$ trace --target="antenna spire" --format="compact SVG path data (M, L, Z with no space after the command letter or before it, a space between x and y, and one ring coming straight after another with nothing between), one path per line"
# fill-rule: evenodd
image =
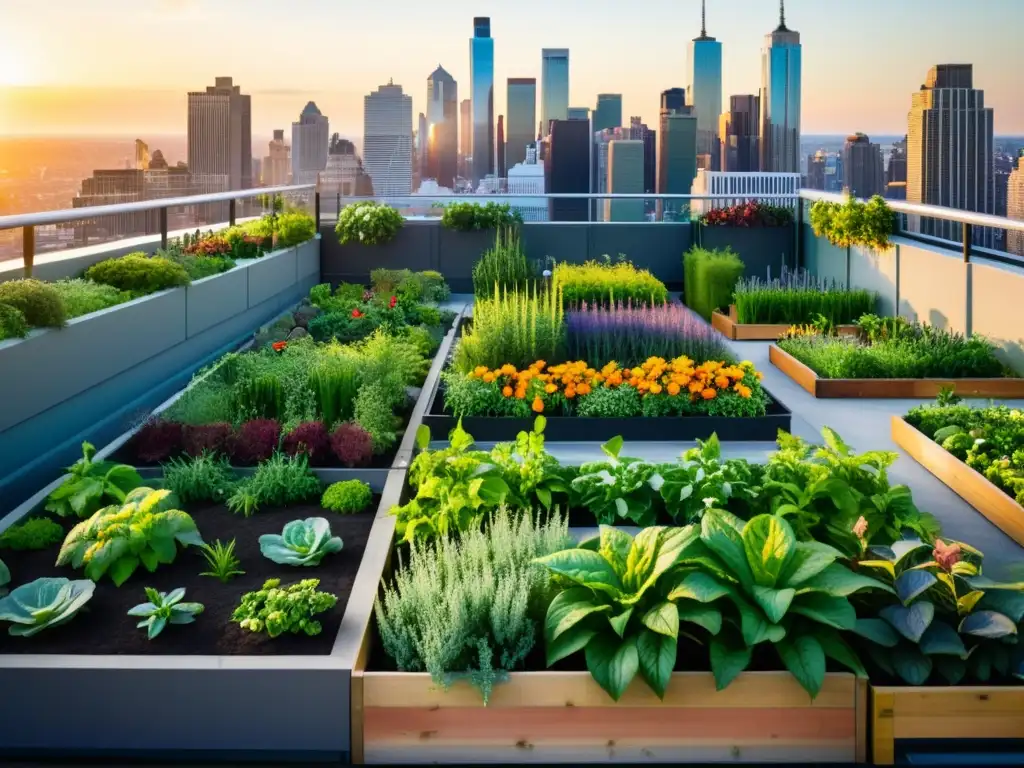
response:
M780 29L786 29L785 18L784 0L780 0Z
M701 36L702 38L706 37L706 0L702 0L701 27Z

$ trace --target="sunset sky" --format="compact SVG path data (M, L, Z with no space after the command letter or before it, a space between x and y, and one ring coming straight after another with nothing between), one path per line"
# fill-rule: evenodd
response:
M468 98L468 52L474 14L491 16L496 58L495 114L504 113L506 77L540 77L541 47L569 47L571 105L593 107L598 91L624 94L623 117L639 114L649 123L656 122L659 91L686 84L686 48L700 28L700 0L465 0L372 2L343 0L0 0L0 134L185 134L187 90L202 90L219 75L232 76L253 99L253 133L263 137L295 120L307 100L315 100L337 131L361 139L363 95L392 78L414 96L414 114L425 109L426 76L440 63L458 80L461 98ZM974 63L975 86L984 88L987 105L994 107L996 134L1024 134L1024 94L1020 89L1024 0L786 0L787 24L801 33L803 48L803 133L904 133L911 95L935 63ZM778 24L776 0L708 0L708 31L724 45L724 95L758 92L762 37Z

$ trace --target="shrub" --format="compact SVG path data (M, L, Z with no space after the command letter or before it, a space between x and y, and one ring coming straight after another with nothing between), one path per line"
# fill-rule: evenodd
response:
M123 303L131 299L131 295L112 286L94 282L89 280L79 278L60 280L51 285L59 295L64 305L68 319L81 316Z
M404 224L404 218L396 209L384 204L371 201L365 201L348 205L340 211L336 229L336 234L341 244L356 243L367 245L385 244L393 240Z
M794 220L793 211L789 206L777 206L754 201L731 206L719 208L714 208L700 218L700 224L706 226L770 227L780 227L792 224Z
M163 487L173 492L181 503L186 504L208 502L224 502L229 495L234 484L232 472L226 458L205 452L200 455L189 458L173 459L162 466L163 474Z
M706 320L710 320L713 310L726 307L731 303L736 284L743 274L744 264L738 255L729 248L709 250L694 246L684 256L684 289L686 305L693 309Z
M330 437L324 423L317 421L299 423L283 439L282 451L289 456L305 456L311 464L316 465L324 463L330 454Z
M279 446L281 433L281 426L278 421L271 419L255 419L244 422L237 431L231 443L230 453L233 463L238 466L252 466L270 458Z
M658 304L666 302L668 298L667 287L647 270L636 268L631 262L623 260L613 264L607 256L605 263L590 261L582 265L558 264L553 271L552 282L561 292L564 303L568 306L576 306L583 302L594 304L606 304L617 301L630 301L635 304Z
M59 293L54 286L35 279L26 279L0 282L0 304L5 304L21 312L28 325L34 327L62 327L66 320L66 310Z
M351 311L343 312L333 311L325 312L311 319L308 324L308 330L313 339L320 342L325 342L334 339L342 343L347 343L365 338L382 325L384 311L379 308L370 306L365 311L355 307Z
M192 282L225 272L235 267L236 263L232 258L225 256L206 256L182 254L183 255L167 255L166 258L183 267Z
M144 295L171 288L188 285L191 281L184 267L168 259L159 257L149 257L141 252L102 261L90 267L85 273L85 277L96 282L113 286L123 291L128 291L136 295Z
M283 506L305 502L321 494L321 482L312 472L304 455L291 457L276 452L272 458L258 465L254 474L240 481L227 501L228 510L249 517L261 507L266 505Z
M354 421L370 435L374 454L382 454L389 450L397 440L397 432L398 420L394 414L394 408L398 404L394 389L382 381L371 381L361 387L354 404Z
M232 388L219 378L207 377L185 390L182 394L163 414L165 419L191 425L199 425L218 422L233 421L235 414L234 398Z
M132 439L131 444L132 450L137 460L143 464L152 464L161 463L182 452L184 441L184 426L179 422L162 419L156 419L146 422Z
M441 225L449 230L464 231L496 229L502 227L508 228L522 223L522 216L518 210L512 210L509 204L500 204L493 202L489 202L483 205L471 202L458 202L445 205L441 220Z
M520 236L517 230L500 228L496 232L494 246L486 251L474 265L472 274L474 291L476 297L491 297L497 288L504 290L526 289L534 275L527 261L525 251L521 244Z
M199 457L205 452L221 455L225 455L229 452L233 437L233 429L230 423L218 423L199 425L185 425L183 432L183 449L188 456Z
M22 338L26 336L29 329L24 314L18 309L6 303L0 303L0 340L11 338Z
M334 483L327 488L321 499L321 506L325 509L340 513L351 514L363 511L372 502L372 492L368 484L359 480L350 480Z
M767 280L756 277L739 279L734 290L738 323L755 324L791 324L795 325L813 323L821 315L830 325L849 324L874 310L877 296L872 292L860 289L847 289L837 282L817 278L805 270L793 270L783 267L780 277L772 279L770 269Z
M450 288L441 273L433 270L429 270L416 273L422 289L422 300L428 302L440 303L449 300L451 293Z
M896 223L895 215L881 196L875 195L866 203L849 196L844 203L820 201L814 203L810 211L810 223L816 236L824 236L832 244L843 248L858 245L881 251L889 247L889 237L895 231Z
M312 216L300 211L286 211L276 216L276 243L279 248L286 248L303 243L314 238L316 234L316 223Z
M371 290L375 294L392 294L396 293L400 285L414 280L414 274L411 270L405 269L375 268L370 273Z
M63 540L65 534L63 528L53 520L47 517L34 517L12 526L0 534L0 549L5 549L17 551L32 551L45 549Z
M369 466L373 456L373 441L371 435L362 427L354 423L342 423L332 433L330 441L332 451L340 463L345 467L352 468Z
M309 297L310 303L314 306L321 307L329 301L332 296L331 285L328 283L324 283L313 286L310 290ZM338 288L340 293L341 286Z

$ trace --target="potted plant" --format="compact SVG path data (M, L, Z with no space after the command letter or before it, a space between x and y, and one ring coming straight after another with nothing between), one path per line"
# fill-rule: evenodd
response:
M785 265L791 265L794 257L795 232L793 210L786 206L778 206L756 201L751 201L731 206L714 208L700 217L694 230L694 243L709 250L731 248L740 255L750 274L764 274L768 267L777 272Z

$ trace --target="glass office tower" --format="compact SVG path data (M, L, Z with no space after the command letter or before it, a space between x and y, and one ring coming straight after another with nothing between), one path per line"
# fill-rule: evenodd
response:
M705 158L703 167L713 170L720 170L719 118L722 112L722 44L706 33L705 19L702 5L702 21L701 34L691 42L689 49L690 73L690 97L697 114L697 154Z
M509 168L526 160L526 147L536 141L536 78L509 78L507 82L506 162Z
M594 114L594 122L593 131L622 127L622 94L598 94L596 108Z
M470 41L470 96L471 100L472 134L471 150L472 164L470 175L474 188L484 177L494 172L494 116L493 101L494 79L494 42L490 35L490 17L475 17L474 22L474 36Z
M568 120L569 94L569 49L542 49L542 92L541 129L543 137L550 133L550 120Z
M765 47L762 53L762 90L761 95L760 172L800 172L800 160L799 156L801 105L801 47L799 33L788 29L785 24L784 7L780 6L780 23L778 28L765 37Z

